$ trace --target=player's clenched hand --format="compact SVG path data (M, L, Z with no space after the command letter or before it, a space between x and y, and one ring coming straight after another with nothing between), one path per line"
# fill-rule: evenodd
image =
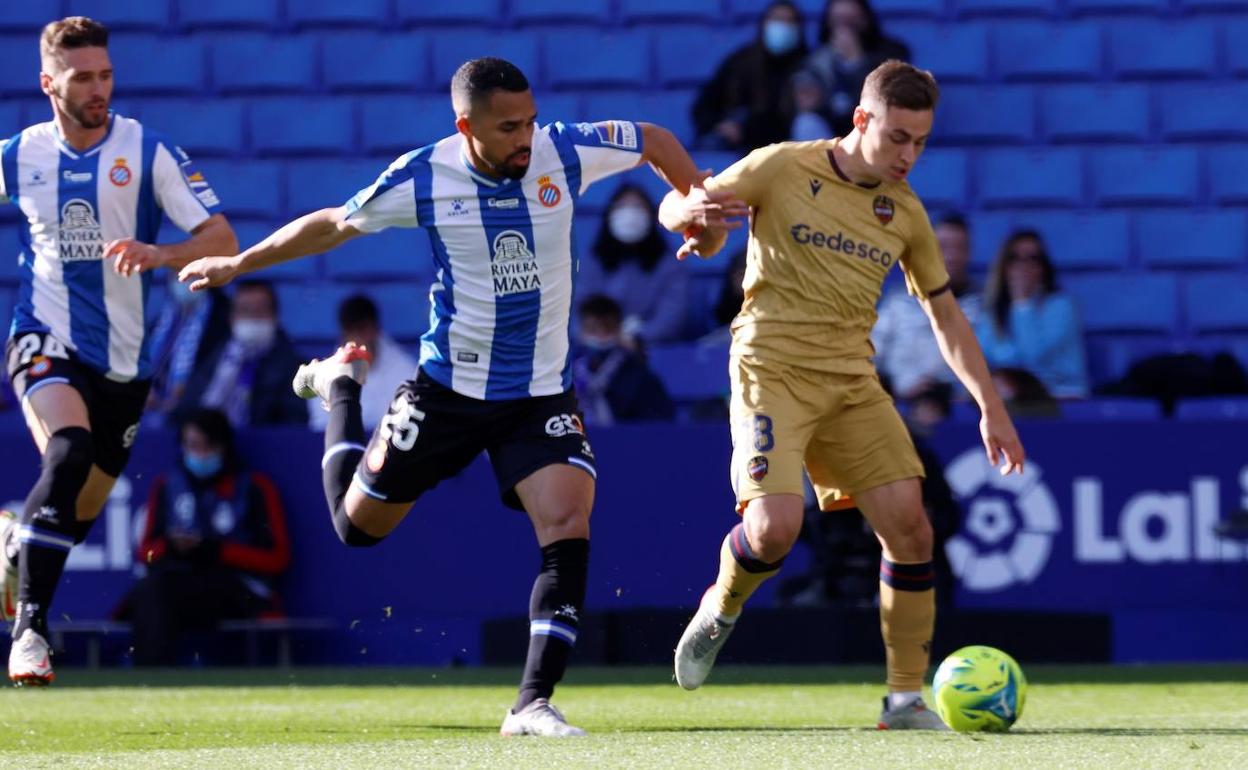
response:
M126 276L163 266L164 261L162 253L156 246L138 241L132 238L113 240L106 244L103 252L104 258L116 257L112 267L117 274Z
M199 291L214 287L222 286L230 282L238 273L237 261L235 257L221 256L213 256L198 259L185 266L179 273L179 281L184 283L189 282L191 291Z
M1022 473L1024 468L1025 452L1010 417L1003 411L986 411L980 421L981 434L989 461L1000 470L1001 475L1007 475L1012 472Z

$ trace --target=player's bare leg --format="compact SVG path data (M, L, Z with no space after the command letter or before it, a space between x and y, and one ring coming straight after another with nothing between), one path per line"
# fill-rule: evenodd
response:
M66 383L52 382L30 392L23 402L23 410L33 438L42 455L41 475L29 494L15 534L18 542L16 575L18 583L9 665L9 679L20 685L47 685L54 679L47 642L47 614L67 558L81 528L77 519L78 500L92 469L92 445L87 408L79 393Z
M499 733L508 736L572 737L586 735L584 730L568 724L560 711L550 704L554 688L563 677L577 636L587 577L589 542L589 521L594 495L594 479L580 467L557 464L541 468L517 484L516 493L532 521L542 555L541 570L534 584L530 605L530 640L523 678L515 705L507 713Z
M882 729L948 729L935 713L927 708L922 699L922 685L929 663L931 641L935 618L935 603L932 530L922 502L920 482L916 477L893 482L855 494L855 500L880 540L883 551L879 592L881 629L885 645L889 694L885 699L878 727Z
M675 676L682 689L693 690L700 686L708 676L717 656L734 628L746 600L766 580L776 574L800 533L803 516L803 498L790 494L772 494L749 500L742 521L726 537L721 547L720 568L716 583L704 594L697 612L684 631L675 652Z

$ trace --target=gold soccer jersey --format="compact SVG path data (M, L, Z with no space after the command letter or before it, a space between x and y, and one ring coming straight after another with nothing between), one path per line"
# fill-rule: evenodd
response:
M832 151L838 139L776 144L756 150L706 183L708 190L728 189L752 208L743 308L732 323L734 356L756 356L803 367L848 374L872 374L870 331L876 320L876 306L884 279L894 263L901 263L910 293L924 298L948 285L949 278L924 207L906 182L865 186L853 183L837 168Z

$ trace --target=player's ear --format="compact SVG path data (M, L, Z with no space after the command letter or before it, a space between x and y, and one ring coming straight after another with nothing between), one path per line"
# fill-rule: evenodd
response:
M862 106L860 105L855 108L852 119L853 126L858 130L865 132L870 119L872 115Z
M461 115L456 118L455 125L457 131L467 137L471 137L472 134L469 125L468 117Z
M51 96L55 95L52 76L46 72L40 71L40 87L42 92L46 95Z

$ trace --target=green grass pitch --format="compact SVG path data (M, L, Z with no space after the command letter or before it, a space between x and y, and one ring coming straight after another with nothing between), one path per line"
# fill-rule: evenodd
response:
M585 740L502 739L496 734L520 672L485 669L386 669L216 670L149 672L64 670L53 688L0 691L0 767L211 767L252 768L374 767L633 768L886 767L890 768L973 767L1215 768L1248 767L1248 666L1027 667L1031 681L1025 714L1012 732L1001 735L890 733L873 730L883 689L878 668L771 668L723 666L698 693L682 692L663 669L574 669L555 699L572 721L592 732Z

